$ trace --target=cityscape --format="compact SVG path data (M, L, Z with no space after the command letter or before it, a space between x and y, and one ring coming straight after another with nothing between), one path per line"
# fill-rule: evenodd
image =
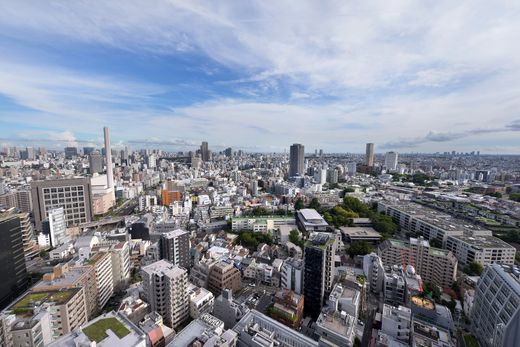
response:
M39 2L24 0L0 3L0 275L0 347L520 347L520 94L519 5L514 3L391 2L281 1L274 3L255 1L242 2L172 1Z

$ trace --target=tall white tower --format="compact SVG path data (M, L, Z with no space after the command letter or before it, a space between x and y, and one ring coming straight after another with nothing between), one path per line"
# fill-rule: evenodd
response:
M112 194L113 201L115 201L115 191L113 177L112 159L111 152L109 129L108 127L104 127L104 137L105 151L107 170L107 187L111 190Z

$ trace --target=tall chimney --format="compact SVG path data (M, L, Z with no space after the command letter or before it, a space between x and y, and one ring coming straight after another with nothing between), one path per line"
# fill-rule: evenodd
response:
M107 185L110 190L111 188L113 200L115 201L115 193L113 177L112 161L111 150L110 140L109 129L108 127L104 127L104 137L105 151L107 170Z

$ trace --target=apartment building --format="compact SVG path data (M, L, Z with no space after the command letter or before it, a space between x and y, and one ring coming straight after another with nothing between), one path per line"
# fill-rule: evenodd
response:
M488 265L494 263L513 265L515 260L516 250L514 247L498 238L491 236L449 236L446 245L446 249L450 251L455 255L459 262L460 266L464 266L469 263L474 262L480 263L482 265Z
M208 289L216 296L220 295L224 289L230 289L233 291L237 291L241 289L241 274L239 270L235 267L231 261L221 260L214 265L211 270L210 274L208 278Z
M407 307L399 305L400 306L395 306L384 304L381 322L381 331L386 334L394 338L403 343L408 344L410 339L411 326L412 320L412 316L411 309Z
M293 291L297 294L303 294L303 284L304 264L302 259L294 258L287 258L283 263L281 270L281 288L289 289Z
M452 285L456 278L458 261L452 252L438 248L430 247L429 242L421 237L417 238L410 238L409 242L405 242L396 240L386 240L378 247L378 254L385 266L391 266L396 265L405 267L408 265L412 265L421 277L424 282L431 282L444 288Z
M100 252L93 255L87 262L87 266L93 267L95 276L95 281L97 289L97 302L98 310L102 310L110 298L114 293L114 284L112 268L112 258L110 253L106 252Z
M272 307L270 316L276 320L294 329L298 329L303 318L304 303L304 299L303 295L294 293L292 290L285 289L280 291L276 292L274 300L276 301Z
M188 287L190 306L190 317L195 319L204 313L209 313L213 312L215 297L211 292L204 288L199 287L189 282Z
M250 230L254 232L271 232L277 229L283 225L291 225L295 226L296 222L294 217L280 216L264 216L260 217L236 217L232 218L232 231Z
M178 229L171 231L162 234L159 241L161 259L165 259L174 264L186 268L191 268L190 253L190 235L188 231Z
M143 287L146 299L150 306L152 311L156 311L163 317L165 325L169 326L170 328L175 329L189 318L190 308L188 286L188 276L186 270L165 260L160 260L142 268Z

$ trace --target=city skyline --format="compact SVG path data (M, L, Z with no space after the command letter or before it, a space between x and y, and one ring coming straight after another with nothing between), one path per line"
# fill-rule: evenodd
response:
M205 140L214 148L239 148L255 152L283 152L289 143L301 143L310 148L322 148L326 152L364 152L365 142L376 142L376 152L437 152L452 151L519 154L520 119L517 112L520 101L516 82L520 76L519 52L515 39L520 31L516 4L454 4L450 2L389 4L384 2L370 4L281 2L275 7L261 2L217 4L158 2L153 6L145 6L145 2L93 4L74 2L59 5L20 1L0 7L0 81L0 126L2 130L0 146L32 144L58 149L70 144L101 146L102 140L98 130L105 125L113 129L113 147L125 144L135 148L148 145L177 150L193 149Z

